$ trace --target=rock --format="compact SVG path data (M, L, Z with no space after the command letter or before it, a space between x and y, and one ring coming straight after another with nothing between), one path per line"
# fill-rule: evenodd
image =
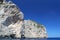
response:
M0 38L2 34L2 37L11 38L22 38L20 37L27 38L47 38L47 34L45 26L42 25L37 23L38 22L35 22L31 20L24 20L24 15L13 2L9 1L10 2L7 2L4 0L2 4L0 4Z
M0 0L0 4L4 3L3 2L3 0Z
M43 25L39 24L38 23L31 20L24 20L25 28L25 34L24 34L26 38L47 38L47 34L46 29Z
M4 2L4 3L0 5L1 6L0 9L0 35L4 35L2 36L7 35L16 34L14 35L18 38L19 37L20 39L21 34L20 36L20 31L22 30L20 30L22 26L20 25L22 25L22 21L24 17L22 12L20 11L19 10L15 4L10 1L8 2ZM11 3L12 3L12 4L11 5Z

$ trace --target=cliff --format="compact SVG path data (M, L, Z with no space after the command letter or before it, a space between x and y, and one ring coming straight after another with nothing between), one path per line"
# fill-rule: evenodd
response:
M30 38L47 38L47 34L46 29L43 25L39 24L38 23L31 20L24 20L24 15L14 3L10 1L9 2L5 1L2 1L4 2L0 4L0 37L2 37L9 38L7 37L11 38L9 37L14 38L19 38L23 37Z

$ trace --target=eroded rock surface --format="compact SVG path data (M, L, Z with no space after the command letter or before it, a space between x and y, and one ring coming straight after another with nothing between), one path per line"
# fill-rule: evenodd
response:
M30 38L47 38L47 34L46 29L43 25L39 24L38 23L31 20L24 20L24 15L14 3L10 1L9 2L5 1L4 0L2 4L0 4L0 37L7 37L5 38L10 37L15 38L13 37L19 38L23 37Z

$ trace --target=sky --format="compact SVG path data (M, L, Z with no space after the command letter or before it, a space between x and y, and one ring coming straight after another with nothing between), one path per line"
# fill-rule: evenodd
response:
M28 19L33 20L39 23L44 25L46 28L48 35L48 37L60 37L60 0L12 0L20 9L23 13L24 15L24 19Z

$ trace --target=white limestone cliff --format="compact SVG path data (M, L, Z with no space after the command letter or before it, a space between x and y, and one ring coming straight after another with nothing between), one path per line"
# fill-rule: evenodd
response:
M42 25L37 23L38 22L35 22L31 20L24 20L24 15L14 3L10 1L9 2L5 1L2 1L4 2L0 4L0 36L4 36L2 37L7 36L11 36L13 33L16 38L21 38L21 37L25 36L23 37L30 38L47 38L47 34L45 26ZM23 35L23 36L22 36L22 35Z
M24 20L25 28L25 37L30 38L47 38L47 34L46 29L43 25L39 24L38 23L31 20Z

